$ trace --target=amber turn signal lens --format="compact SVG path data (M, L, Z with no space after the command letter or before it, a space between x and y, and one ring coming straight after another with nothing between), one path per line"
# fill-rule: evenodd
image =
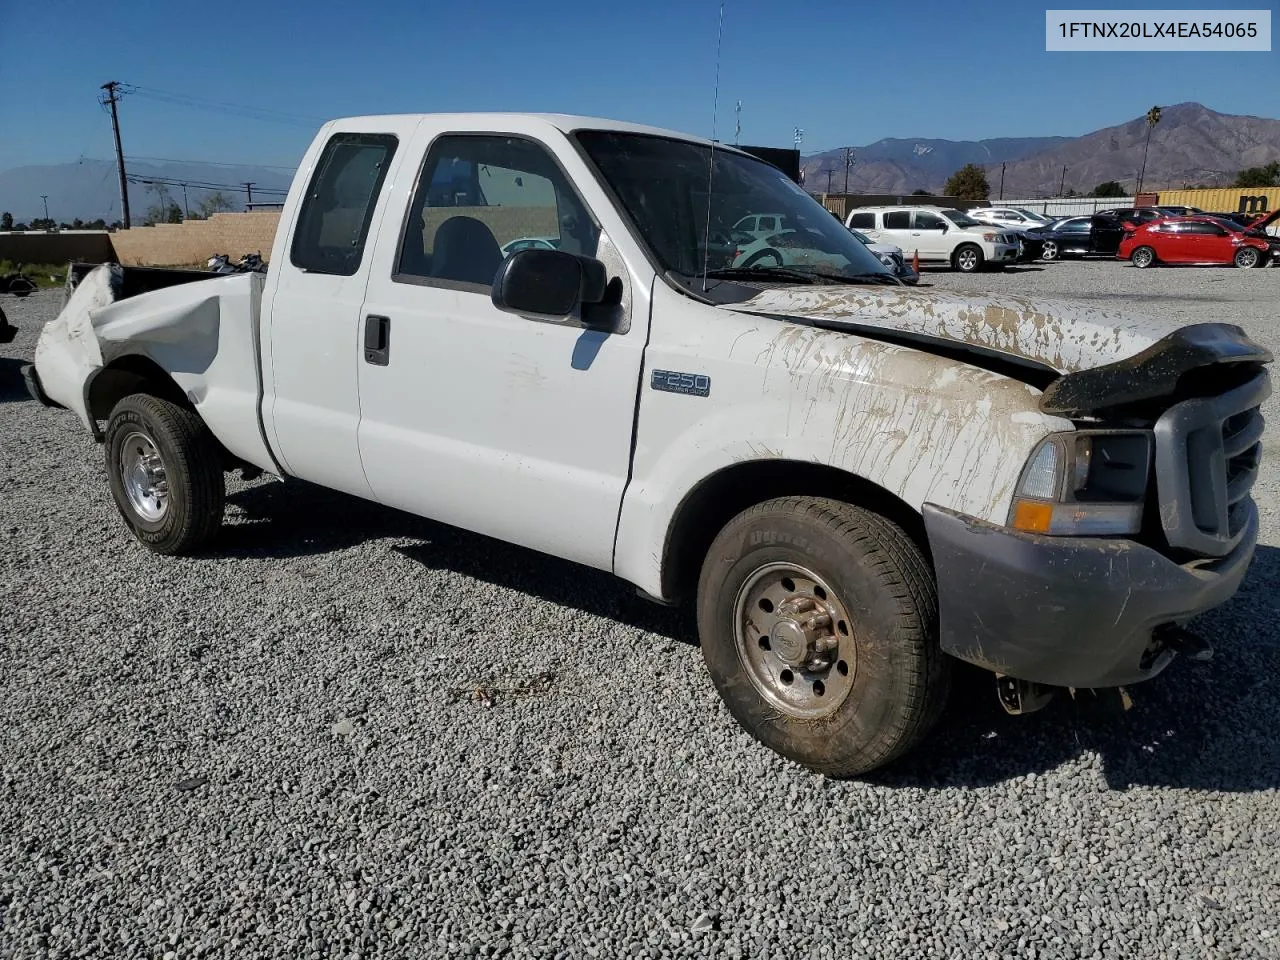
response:
M1047 533L1050 529L1054 512L1053 505L1049 503L1023 500L1016 503L1013 526L1016 529L1028 532Z

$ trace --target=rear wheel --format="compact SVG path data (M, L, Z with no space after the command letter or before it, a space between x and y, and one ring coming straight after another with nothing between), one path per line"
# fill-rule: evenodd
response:
M919 549L899 527L880 516L842 502L821 498L791 497L764 502L741 513L718 534L704 562L698 588L698 619L704 660L717 689L735 719L757 740L789 759L836 777L863 774L905 753L929 731L945 703L950 668L936 638L937 600L931 573Z
M1155 264L1156 258L1154 250L1148 246L1140 246L1132 252L1130 259L1133 266L1138 268L1145 269Z
M977 245L965 244L958 248L953 255L953 268L960 272L971 273L978 271L982 266L984 259L983 251Z
M113 497L119 511L139 541L158 554L192 554L211 540L223 521L225 486L218 445L201 419L191 410L146 394L133 394L119 401L111 413L105 436L106 462Z
M1235 266L1239 268L1252 268L1258 266L1261 261L1261 257L1259 252L1256 248L1250 247L1240 247L1235 253L1233 260Z
M1047 261L1052 261L1058 259L1060 255L1058 245L1056 241L1049 240L1044 242L1041 259Z

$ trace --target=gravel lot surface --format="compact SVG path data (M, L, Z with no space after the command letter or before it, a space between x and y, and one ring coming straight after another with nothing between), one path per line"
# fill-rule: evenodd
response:
M940 730L920 751L870 782L837 782L810 775L767 752L735 727L706 679L688 616L645 604L609 577L303 485L234 484L228 526L212 556L177 561L148 555L127 534L110 500L100 450L69 415L27 401L17 371L59 301L56 293L1 304L21 333L0 355L0 957L518 956L611 957L1280 957L1280 590L1279 462L1271 456L1260 485L1265 543L1241 595L1200 623L1219 648L1209 665L1179 664L1133 691L1127 712L1116 694L1062 698L1034 717L1005 717L985 676L966 672ZM1236 319L1280 354L1280 270L1136 270L1114 263L1065 263L973 277L927 273L936 286L1114 299L1185 319Z

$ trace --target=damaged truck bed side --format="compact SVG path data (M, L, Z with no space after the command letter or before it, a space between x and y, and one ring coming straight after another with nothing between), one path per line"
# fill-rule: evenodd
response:
M776 169L735 149L652 128L585 118L510 113L363 117L326 124L308 150L283 209L268 273L225 276L135 294L128 270L104 265L85 276L41 336L28 380L33 396L72 411L104 446L112 497L134 536L161 554L209 549L222 518L225 470L298 478L614 573L654 600L695 604L705 665L732 714L758 740L787 757L833 775L858 775L902 755L926 733L945 700L951 656L989 668L1011 713L1038 708L1053 688L1126 685L1156 675L1179 653L1204 654L1187 621L1234 595L1252 559L1259 521L1250 491L1258 470L1270 355L1230 323L1188 325L1066 303L961 295L904 287L824 210ZM785 216L805 250L795 266L734 267L730 225L760 211Z

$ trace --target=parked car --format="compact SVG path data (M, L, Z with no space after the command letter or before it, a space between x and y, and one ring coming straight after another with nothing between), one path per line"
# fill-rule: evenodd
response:
M1183 216L1203 214L1205 212L1195 207L1180 205L1156 205L1154 209L1158 210L1169 216Z
M876 242L869 237L856 230L850 229L850 233L880 259L887 266L891 268L896 276L905 283L913 285L919 283L919 275L905 256L904 251L896 245Z
M1004 709L1022 714L1042 707L1056 689L1130 686L1209 646L1183 624L1235 594L1254 556L1260 519L1253 497L1271 355L1234 323L1194 323L1050 301L902 287L871 252L780 170L736 148L676 133L590 118L494 113L364 117L326 122L303 155L285 201L267 273L245 272L147 290L174 279L106 263L85 276L43 331L23 375L33 398L68 409L102 448L111 498L131 535L157 555L196 554L214 546L224 514L226 471L295 478L615 574L652 599L695 605L702 659L731 716L771 750L830 775L860 775L910 751L943 712L952 657L991 671ZM707 268L706 223L736 223L753 210L778 211L845 259L841 269ZM559 223L560 248L501 253L516 199L523 219ZM567 630L556 639L568 671L609 669L591 630ZM950 214L944 231L980 249L983 229ZM166 603L166 579L138 563L150 603ZM458 610L459 630L488 625L484 606ZM459 636L422 637L423 655L446 654ZM685 718L670 718L692 739L704 735ZM519 633L485 636L488 643L519 643Z
M557 238L545 237L522 237L507 242L501 248L504 256L525 249L545 249L550 250L557 249Z
M1135 267L1146 268L1157 264L1220 265L1233 264L1241 269L1268 265L1275 253L1269 238L1250 235L1247 231L1235 228L1230 221L1201 216L1168 218L1139 227L1127 233L1120 244L1117 255L1120 259L1128 259Z
M859 230L876 241L892 243L902 248L905 255L913 256L918 251L921 262L946 263L957 271L969 273L982 269L984 265L1004 265L1015 262L1019 256L1017 238L1007 231L976 220L961 211L934 206L879 206L853 209L847 216L846 227Z
M1153 207L1121 208L1100 211L1091 217L1091 238L1092 252L1105 255L1115 254L1126 233L1138 227L1164 218L1167 214Z
M1079 216L1060 219L1040 228L1035 228L1027 232L1038 238L1042 246L1040 258L1046 261L1051 261L1069 257L1081 257L1095 253L1092 236L1093 225L1091 216Z
M985 223L1012 228L1018 230L1027 230L1048 225L1053 219L1049 217L1023 208L1004 207L999 206L969 209L968 213L971 217Z

